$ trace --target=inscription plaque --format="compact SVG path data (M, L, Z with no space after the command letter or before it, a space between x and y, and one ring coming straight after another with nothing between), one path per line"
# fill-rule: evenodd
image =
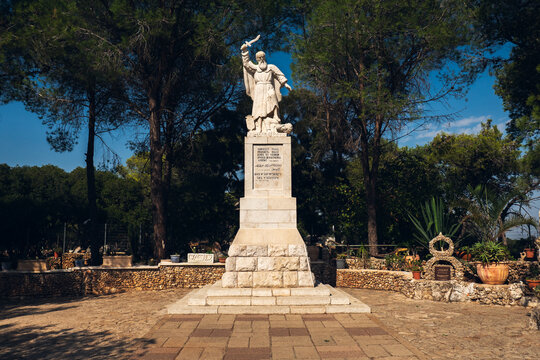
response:
M283 186L283 145L270 145L254 145L253 152L253 188L257 190L280 190Z
M434 276L435 280L451 280L451 266L447 265L439 265L434 267Z
M214 254L200 253L188 253L188 263L210 264L214 263Z

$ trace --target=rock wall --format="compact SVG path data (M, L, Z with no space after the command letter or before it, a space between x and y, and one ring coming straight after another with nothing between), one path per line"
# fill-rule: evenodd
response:
M23 297L34 296L43 297L82 296L92 294L106 294L120 292L128 290L155 290L175 288L197 288L214 282L220 279L224 272L224 265L192 265L182 264L180 265L167 265L126 268L101 268L97 267L81 268L74 268L66 270L58 270L39 273L23 272L0 272L0 297Z
M528 287L521 282L513 283L509 285L489 285L455 280L449 281L419 280L413 280L410 272L362 269L358 270L346 269L337 269L336 286L340 287L373 289L378 290L389 290L399 292L410 298L448 302L474 302L483 304L506 305L536 306L539 302Z

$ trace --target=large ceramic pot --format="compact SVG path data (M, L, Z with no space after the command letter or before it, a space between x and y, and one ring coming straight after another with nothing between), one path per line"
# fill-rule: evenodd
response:
M509 268L507 264L497 263L492 263L486 264L479 263L477 266L477 273L480 278L484 284L496 285L500 285L504 283L508 277L509 273Z

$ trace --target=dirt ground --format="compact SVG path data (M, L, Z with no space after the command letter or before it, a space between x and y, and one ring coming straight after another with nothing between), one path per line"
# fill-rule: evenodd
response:
M177 290L149 291L137 291L101 296L68 299L64 298L48 299L0 300L0 359L125 359L141 345L142 338L165 312L165 306L176 301L188 293L191 289L181 289Z
M481 305L470 303L447 303L409 299L398 293L392 292L358 289L342 289L371 306L372 313L384 323L427 355L433 359L540 359L540 331L527 329L530 309L514 306Z
M143 337L165 312L165 306L176 301L191 290L180 290L130 292L112 295L71 299L33 299L0 301L0 359L127 359L131 353L145 341ZM540 331L527 330L528 309L517 307L490 306L471 304L451 304L409 299L398 293L369 290L343 289L372 307L372 311L383 323L433 359L540 359Z

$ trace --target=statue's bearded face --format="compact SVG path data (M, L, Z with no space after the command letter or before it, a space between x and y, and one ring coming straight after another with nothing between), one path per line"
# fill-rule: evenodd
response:
M258 65L258 66L262 71L266 70L267 66L266 58L264 53L258 53L256 54L256 58Z

